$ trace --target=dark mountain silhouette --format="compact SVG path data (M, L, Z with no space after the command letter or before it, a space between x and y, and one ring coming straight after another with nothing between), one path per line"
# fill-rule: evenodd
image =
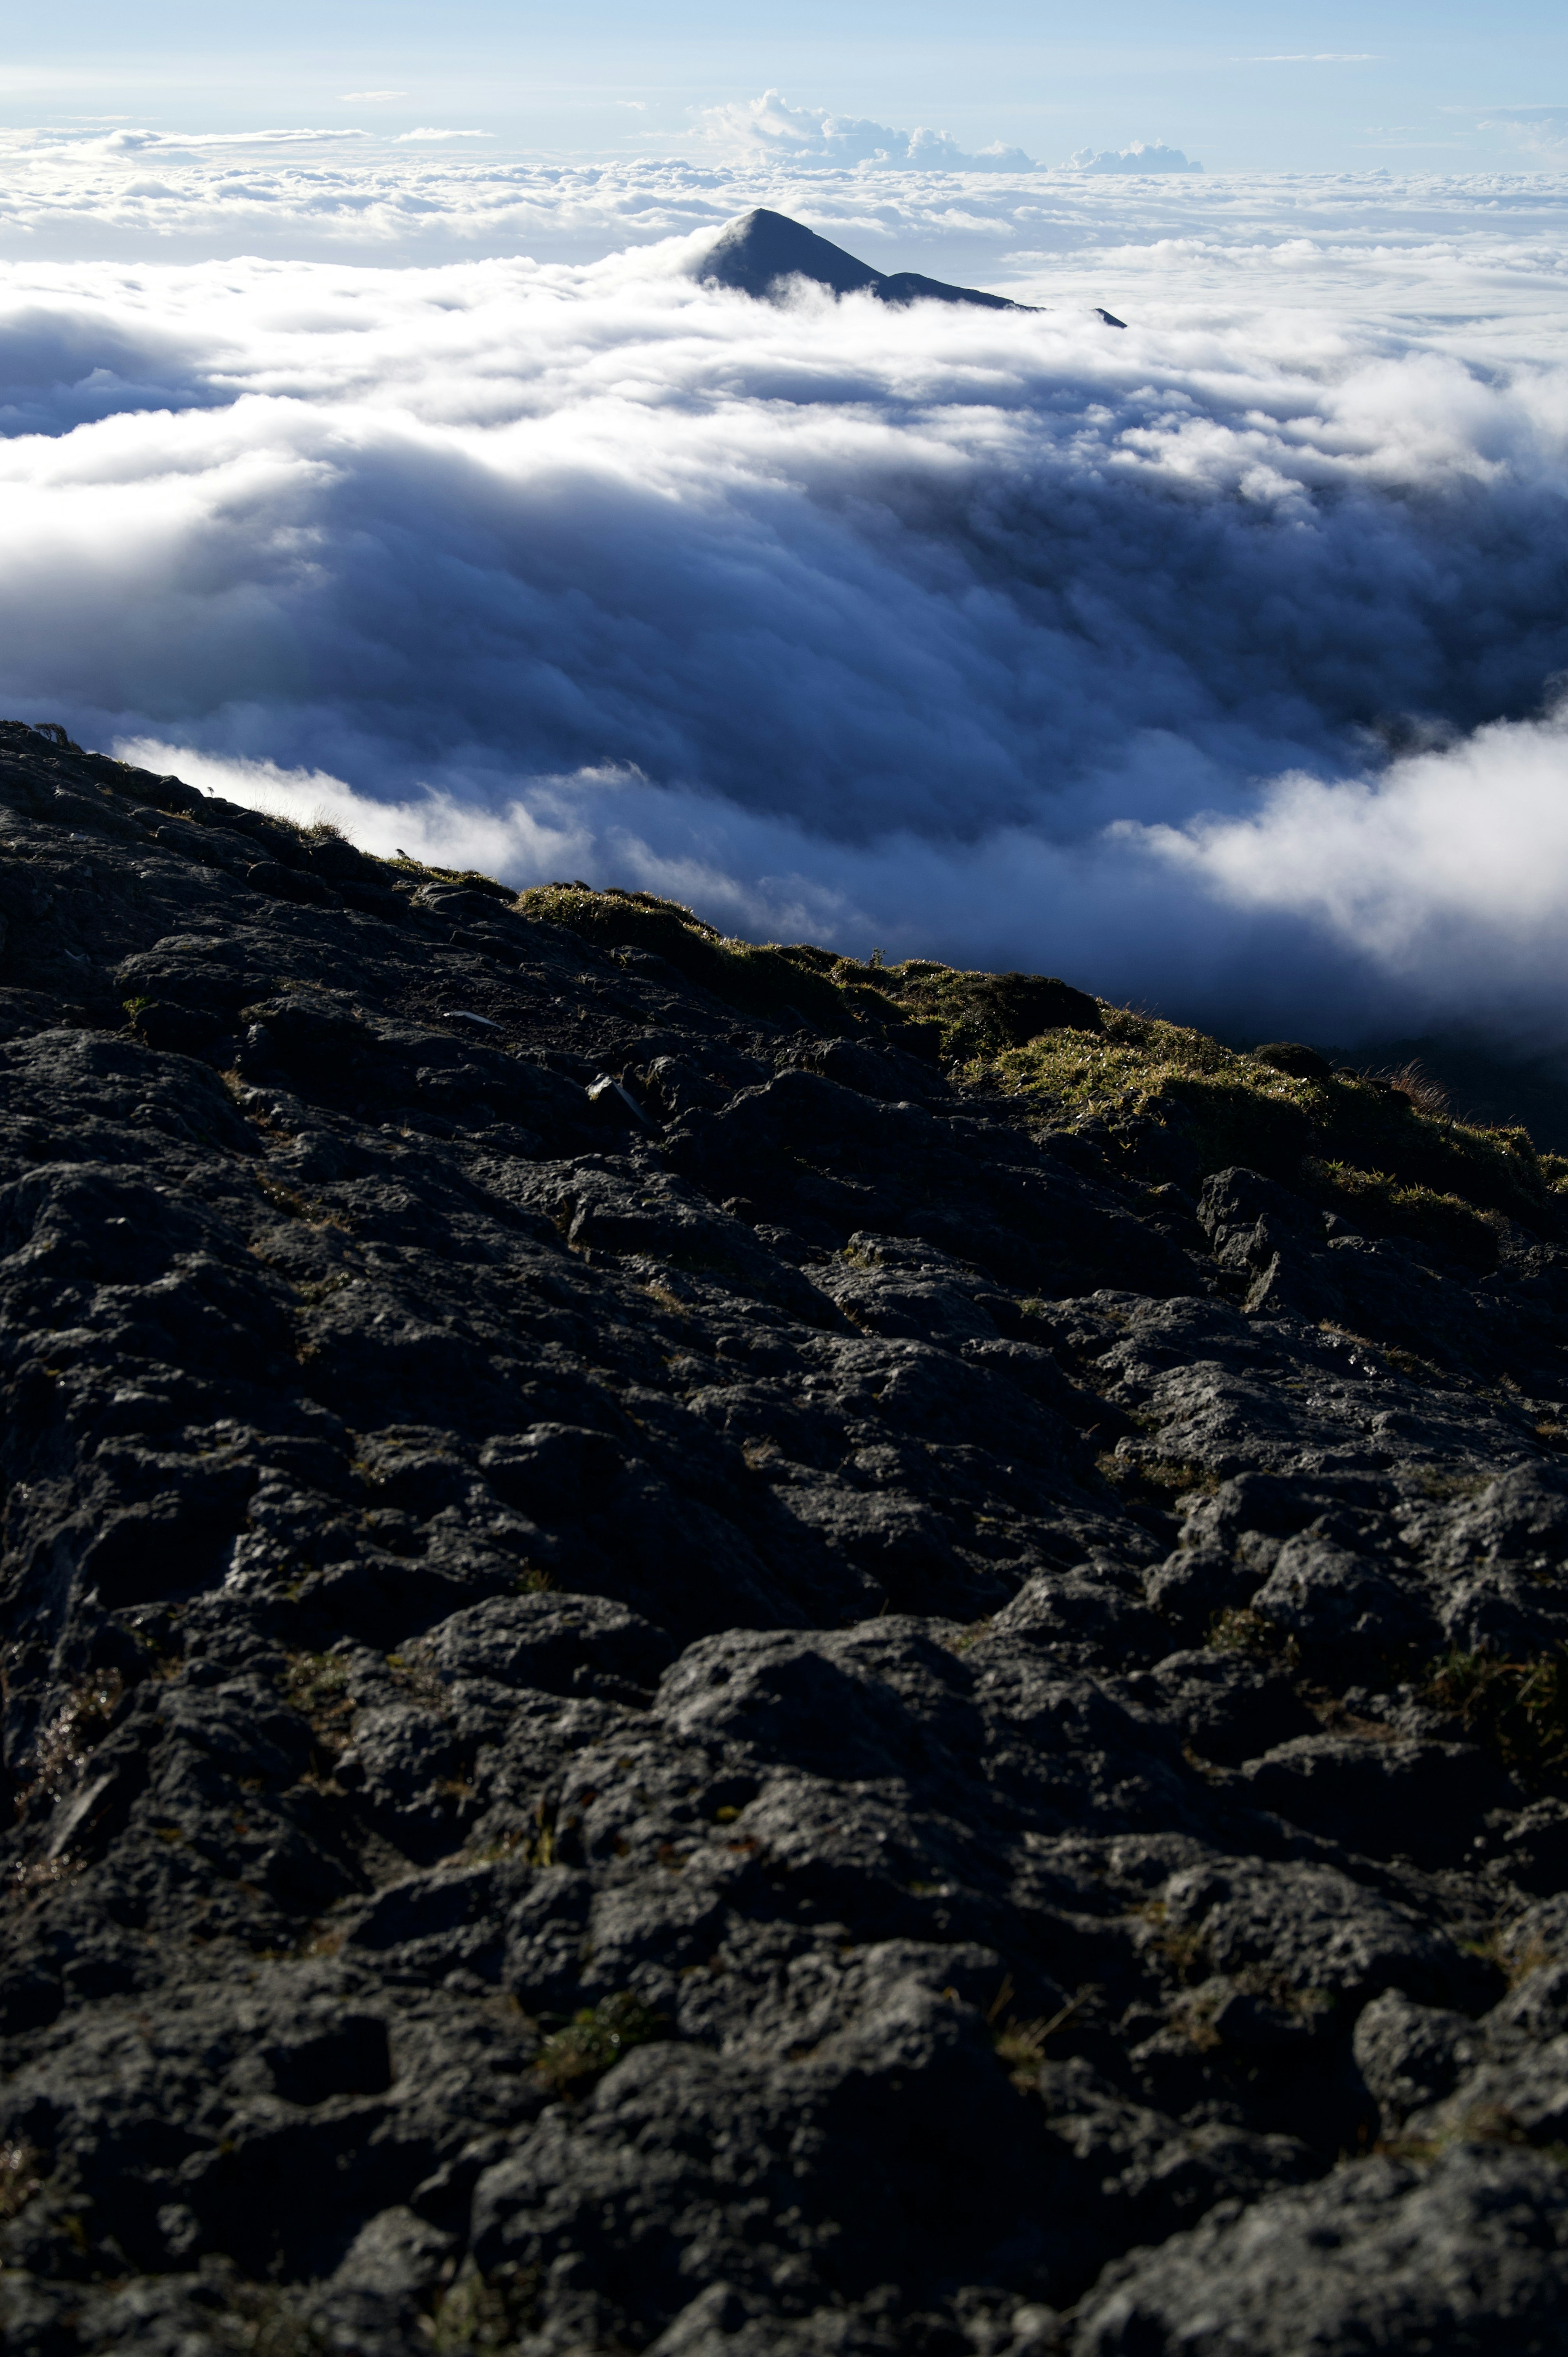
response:
M1042 307L1026 306L992 293L952 285L912 272L883 274L789 217L758 207L729 224L710 251L699 273L705 283L714 283L768 300L780 282L803 277L841 295L863 290L887 303L906 305L919 299L972 305L998 310L1035 311ZM1110 326L1125 325L1102 309L1098 315Z

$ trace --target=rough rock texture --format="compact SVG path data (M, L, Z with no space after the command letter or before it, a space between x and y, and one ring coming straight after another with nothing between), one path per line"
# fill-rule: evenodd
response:
M967 1093L846 995L842 1036L728 1006L665 962L531 920L499 887L378 861L13 726L0 731L0 1380L5 1381L5 1939L0 2048L0 2332L16 2352L656 2351L663 2357L906 2351L982 2357L1561 2350L1568 2345L1568 1812L1563 1794L1568 1257L1515 1227L1491 1275L1353 1232L1249 1170L1140 1189L1020 1098Z

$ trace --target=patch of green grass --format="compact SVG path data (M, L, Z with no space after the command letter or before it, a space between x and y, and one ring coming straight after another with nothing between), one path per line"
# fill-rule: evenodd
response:
M1492 1471L1444 1473L1434 1468L1425 1468L1417 1472L1417 1481L1423 1494L1434 1501L1443 1501L1477 1497L1491 1485L1497 1475Z
M1442 1091L1414 1066L1386 1076L1332 1070L1317 1053L1287 1041L1245 1054L1192 1028L1099 1001L1052 976L969 972L919 958L888 965L879 950L863 962L810 944L757 944L725 937L687 906L644 892L572 882L537 886L516 896L524 915L564 926L605 949L645 949L738 1011L840 1034L875 1026L927 1053L934 1047L970 1083L1032 1099L1053 1126L1095 1121L1094 1144L1136 1178L1150 1122L1177 1133L1202 1174L1244 1164L1305 1194L1362 1232L1417 1239L1477 1273L1497 1265L1498 1214L1555 1237L1568 1197L1568 1157L1539 1156L1525 1130L1452 1121ZM511 897L495 879L405 863L425 876Z
M1212 1495L1220 1488L1220 1479L1217 1472L1185 1460L1131 1458L1106 1451L1096 1458L1097 1469L1127 1500L1141 1500L1168 1508L1178 1496L1196 1491Z
M560 883L528 888L517 899L524 914L563 925L605 948L639 948L661 956L683 975L743 1011L775 1019L801 1018L827 1032L845 1033L868 1026L887 1029L922 1054L937 1049L945 1060L966 1059L1016 1044L1054 1025L1073 1020L1092 1029L1101 1018L1097 1002L1063 983L1036 975L970 973L919 959L889 965L879 951L863 962L810 944L755 944L723 936L684 905L642 892Z
M1433 2131L1405 2132L1375 2143L1373 2151L1418 2166L1429 2165L1457 2146L1468 2145L1529 2147L1541 2158L1560 2168L1568 2166L1568 2146L1556 2139L1536 2141L1507 2107L1491 2102L1473 2104Z
M349 1692L347 1666L332 1654L300 1652L287 1654L284 1693L289 1705L306 1719L328 1761L336 1758L349 1741L357 1710Z
M663 958L682 975L738 1009L768 1017L786 1017L792 1012L831 1033L853 1030L862 1011L832 979L840 963L826 952L728 941L683 905L649 894L613 888L600 892L577 885L551 884L527 889L517 898L523 914L564 926L602 948L639 948ZM879 998L880 1019L886 1023L894 1011Z
M1098 1985L1085 1985L1052 2016L1022 2020L1009 2013L1004 2020L1002 2016L1015 1991L1011 1974L1007 1975L985 2018L994 2053L1020 2092L1027 2092L1036 2084L1049 2038L1067 2027L1098 1991Z
M863 973L911 1016L938 1027L944 1060L961 1061L1017 1048L1044 1035L1068 1034L1072 1040L1092 1039L1101 1030L1104 1013L1097 1001L1058 978L1015 973L990 974L950 968L927 961L912 960L893 967L875 963Z
M1058 1030L999 1051L993 1060L995 1078L1028 1091L1069 1114L1104 1108L1142 1110L1180 1083L1218 1081L1247 1089L1247 1093L1293 1107L1311 1084L1251 1063L1200 1032L1123 1009L1102 1007L1097 1032Z
M1166 1902L1158 1899L1142 1903L1131 1911L1153 1926L1149 1944L1184 1983L1208 1969L1208 1960L1207 1935L1198 1928L1169 1924Z
M1059 1124L1098 1116L1097 1142L1114 1157L1120 1142L1131 1160L1139 1151L1134 1116L1174 1128L1195 1152L1203 1173L1244 1164L1308 1194L1363 1232L1416 1236L1478 1270L1496 1265L1497 1236L1488 1214L1503 1213L1538 1230L1556 1231L1561 1216L1555 1191L1568 1178L1557 1157L1541 1159L1523 1128L1491 1128L1451 1120L1428 1107L1439 1101L1420 1079L1400 1074L1391 1082L1342 1071L1305 1078L1225 1047L1207 1035L1125 1009L1103 1008L1098 1035L1061 1030L972 1061L970 1078L1036 1097L1043 1113Z
M416 1641L407 1650L390 1652L384 1656L387 1668L394 1684L424 1708L442 1717L447 1715L450 1698L447 1688L432 1665L424 1644Z
M1304 1161L1302 1176L1311 1192L1328 1208L1337 1211L1352 1227L1372 1234L1403 1234L1431 1245L1450 1259L1485 1275L1497 1265L1498 1232L1486 1215L1456 1194L1417 1186L1402 1186L1388 1172L1358 1168L1341 1160L1326 1162L1309 1157Z
M217 2348L235 2352L235 2357L318 2357L329 2345L327 2326L295 2306L294 2299L278 2286L233 2280L223 2287L221 2309L212 2318Z
M479 2357L479 2353L513 2349L532 2320L537 2305L538 2270L532 2267L504 2266L486 2276L470 2258L466 2259L453 2284L438 2297L429 2320L430 2341L438 2357Z
M1210 1980L1176 2001L1170 2018L1200 2051L1213 2051L1226 2043L1219 2022L1229 2001L1235 1996L1256 1997L1285 2018L1311 2032L1337 2009L1334 1993L1316 1986L1298 1990L1283 1975L1259 1965L1246 1965L1218 1986ZM1206 1962L1201 1940L1188 1963L1174 1957L1178 1974L1185 1980ZM1180 1943L1191 1942L1197 1935L1189 1932L1172 1935Z
M1298 1667L1299 1651L1295 1639L1264 1616L1246 1608L1227 1608L1215 1616L1206 1641L1212 1650L1249 1653L1277 1662L1287 1668Z
M41 2152L24 2137L0 2142L0 2222L14 2219L42 2187L47 2168Z
M559 2093L575 2095L585 2092L636 2047L667 2038L669 2020L630 1992L621 1992L575 2014L572 2020L544 2041L534 2062L535 2071Z
M52 1798L64 1791L80 1770L88 1755L110 1729L124 1693L124 1678L118 1669L100 1670L77 1682L61 1709L41 1730L35 1745L33 1789Z
M1535 1933L1522 1940L1510 1937L1508 1928L1498 1923L1479 1939L1461 1939L1455 1943L1466 1953L1474 1956L1498 1971L1510 1988L1518 1986L1536 1971L1562 1961L1559 1952Z
M1507 1768L1529 1783L1560 1781L1568 1770L1568 1648L1560 1647L1524 1660L1503 1659L1486 1652L1454 1650L1430 1665L1424 1684L1428 1701L1456 1715L1467 1735L1494 1753Z
M426 882L434 882L477 890L510 906L514 905L517 898L514 888L479 871L458 871L435 866L406 855L401 855L381 863L385 866ZM317 827L299 829L302 834L315 835L322 832Z

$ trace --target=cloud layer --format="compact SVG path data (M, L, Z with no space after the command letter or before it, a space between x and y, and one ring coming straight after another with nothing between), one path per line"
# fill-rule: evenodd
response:
M763 138L725 157L542 163L469 145L413 156L404 141L364 130L175 135L124 126L0 134L0 253L23 266L120 258L137 264L244 255L399 264L526 253L542 262L583 263L720 224L757 203L796 215L886 269L915 267L947 280L1026 283L1038 267L1043 300L1090 273L1102 300L1137 289L1142 307L1189 306L1214 292L1251 307L1314 296L1341 318L1370 324L1414 307L1431 341L1454 310L1479 334L1547 288L1554 309L1566 272L1568 181L1525 168L1464 177L1108 172L1000 167L996 154L970 159L984 170L837 162ZM826 117L801 108L809 131Z
M990 282L1058 307L1036 317L808 298L784 310L701 287L691 274L709 229L583 264L502 260L381 270L261 261L157 268L12 266L0 304L0 463L9 526L0 548L0 707L262 802L338 816L359 838L531 878L572 874L671 890L736 929L1048 969L1237 1031L1342 1038L1470 1018L1534 1039L1560 1031L1568 929L1568 730L1548 683L1568 666L1568 376L1550 305L1561 249L1449 190L1445 226L1429 196L1402 217L1385 185L1274 192L1268 212L1200 182L1209 212L1172 238L1107 179L1092 250L1020 253ZM869 252L835 214L842 181L827 174L812 225ZM887 178L893 220L919 221L923 181ZM1429 295L1441 283L1461 316L1434 323ZM1125 335L1101 327L1090 299L1133 317Z

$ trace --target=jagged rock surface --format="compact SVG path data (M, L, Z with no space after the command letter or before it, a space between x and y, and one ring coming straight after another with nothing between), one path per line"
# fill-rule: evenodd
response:
M1554 1781L1477 1742L1422 1675L1446 1649L1545 1658L1568 1637L1563 1254L1517 1229L1491 1277L1353 1234L1251 1172L1139 1189L1020 1100L976 1098L869 1022L846 1038L737 1015L655 957L596 949L478 884L423 877L11 726L1 731L0 1374L4 1379L5 1940L0 2018L0 2330L16 2352L656 2350L660 2357L910 2351L995 2357L1561 2349L1568 2228L1568 1810Z

